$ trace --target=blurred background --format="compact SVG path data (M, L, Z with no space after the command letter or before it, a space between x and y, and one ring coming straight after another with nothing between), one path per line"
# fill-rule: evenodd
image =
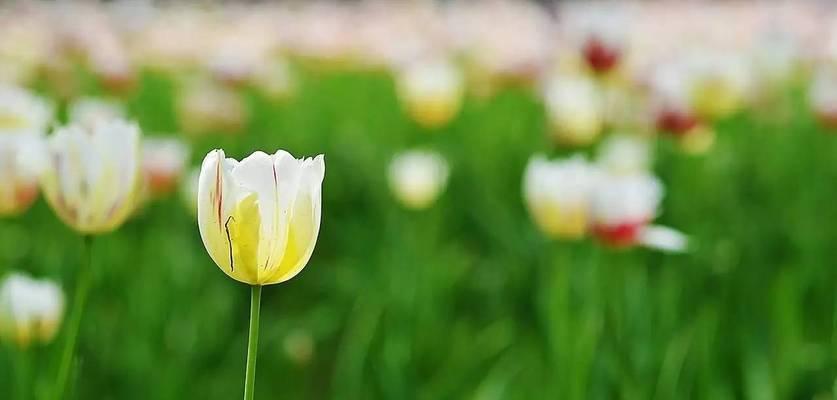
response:
M248 288L226 277L207 256L196 225L194 171L208 151L219 147L238 160L257 150L286 149L298 157L326 154L321 233L310 263L295 279L263 290L256 398L355 399L837 399L837 226L837 100L837 9L828 2L581 2L469 1L247 3L114 1L110 2L9 2L0 11L0 130L10 130L17 115L31 115L35 98L52 111L42 129L115 116L137 121L143 135L142 168L146 179L140 206L117 231L94 238L93 282L79 332L78 355L67 399L231 399L241 395L247 342ZM22 273L57 283L70 305L83 239L60 221L33 183L0 220L0 273ZM528 162L535 154L556 161L579 156L612 175L656 176L662 201L651 201L634 219L620 220L634 194L606 196L589 208L584 194L570 229L548 230L533 196L549 186L557 203L588 190L557 175L523 189ZM59 325L56 338L25 346L8 339L0 351L0 398L43 398L51 390L65 333ZM633 236L653 221L686 234L689 244L655 245ZM6 153L0 173L10 174L12 153ZM7 187L15 175L1 175Z

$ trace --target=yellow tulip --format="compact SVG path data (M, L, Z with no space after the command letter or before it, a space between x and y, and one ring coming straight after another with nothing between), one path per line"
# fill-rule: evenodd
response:
M223 150L213 150L205 158L202 164L198 185L198 225L203 242L210 256L223 272L235 280L252 285L266 285L280 283L291 279L303 269L311 257L318 235L321 217L321 187L325 170L324 157L320 155L314 158L296 159L290 154L281 150L272 155L257 151L240 162L226 157Z
M116 119L108 121L100 121L91 129L76 125L60 128L47 139L45 168L41 175L41 186L47 201L63 222L81 233L92 234L111 232L122 224L136 207L140 178L139 170L140 142L140 131L136 124Z

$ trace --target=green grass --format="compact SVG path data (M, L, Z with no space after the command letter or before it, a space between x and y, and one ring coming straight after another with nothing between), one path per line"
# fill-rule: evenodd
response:
M837 206L837 136L818 128L802 103L795 102L786 121L751 112L720 122L717 146L703 158L680 154L668 140L660 142L655 169L668 189L659 221L689 233L694 247L685 255L667 255L640 249L614 251L590 242L564 243L545 240L529 219L521 198L521 176L528 157L538 151L556 153L546 139L543 108L529 91L509 89L490 99L469 98L455 122L429 133L403 116L388 77L379 74L318 72L305 75L296 98L273 104L254 92L245 92L253 117L245 135L206 137L194 141L193 166L211 149L219 146L238 159L257 149L285 148L297 155L326 154L322 230L312 261L295 280L263 290L256 398L367 399L686 399L831 399L837 373ZM79 337L80 362L71 381L75 399L237 399L243 393L249 288L226 277L205 254L193 216L173 197L149 205L117 232L94 240L94 282ZM60 280L67 291L72 286L83 242L40 201L24 216L0 221L0 271L20 270ZM421 213L403 210L386 187L386 166L394 152L413 146L436 148L448 158L452 168L449 187L434 207ZM5 347L0 354L0 398L15 398L20 378L33 397L49 392L64 335L51 344L23 353ZM171 98L174 86L161 76L147 75L128 105L147 132L176 132ZM285 338L301 332L314 340L314 354L308 363L295 362L285 351Z

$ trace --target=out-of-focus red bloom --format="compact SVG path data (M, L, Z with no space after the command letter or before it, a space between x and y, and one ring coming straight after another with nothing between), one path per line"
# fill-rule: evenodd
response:
M591 37L585 43L582 50L585 60L593 71L600 74L609 72L616 66L621 57L621 51L617 48L608 45L596 37Z
M677 110L670 108L664 108L657 113L656 125L658 130L664 132L672 134L676 136L681 136L685 135L698 125L699 122L696 116L688 112Z

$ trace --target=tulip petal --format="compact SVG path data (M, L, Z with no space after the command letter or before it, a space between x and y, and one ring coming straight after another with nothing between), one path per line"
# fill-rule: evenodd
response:
M252 284L259 282L260 269L257 263L260 245L260 215L258 197L255 193L251 193L237 203L233 212L225 223L225 230L229 244L229 251L230 269L228 275L239 281Z
M258 195L258 205L261 222L261 234L262 240L259 247L258 267L266 272L262 276L266 275L268 270L281 263L288 238L288 222L292 206L296 196L300 173L299 162L288 153L283 151L278 151L275 155L270 156L262 152L256 152L243 160L231 173L242 188Z
M312 159L307 159L302 162L301 170L301 180L297 197L294 203L290 220L288 238L284 256L281 263L264 281L268 284L284 282L292 278L300 272L308 262L313 252L318 236L321 219L321 188L325 170L324 157L320 155Z
M654 225L645 227L640 234L639 241L643 245L647 247L667 252L683 252L687 250L688 242L687 236L677 230L667 227Z
M204 244L212 260L228 275L232 273L230 253L231 245L227 232L227 223L238 201L240 191L231 175L231 171L237 163L233 160L225 158L223 150L214 150L207 155L202 163L198 187L198 221L200 233Z

